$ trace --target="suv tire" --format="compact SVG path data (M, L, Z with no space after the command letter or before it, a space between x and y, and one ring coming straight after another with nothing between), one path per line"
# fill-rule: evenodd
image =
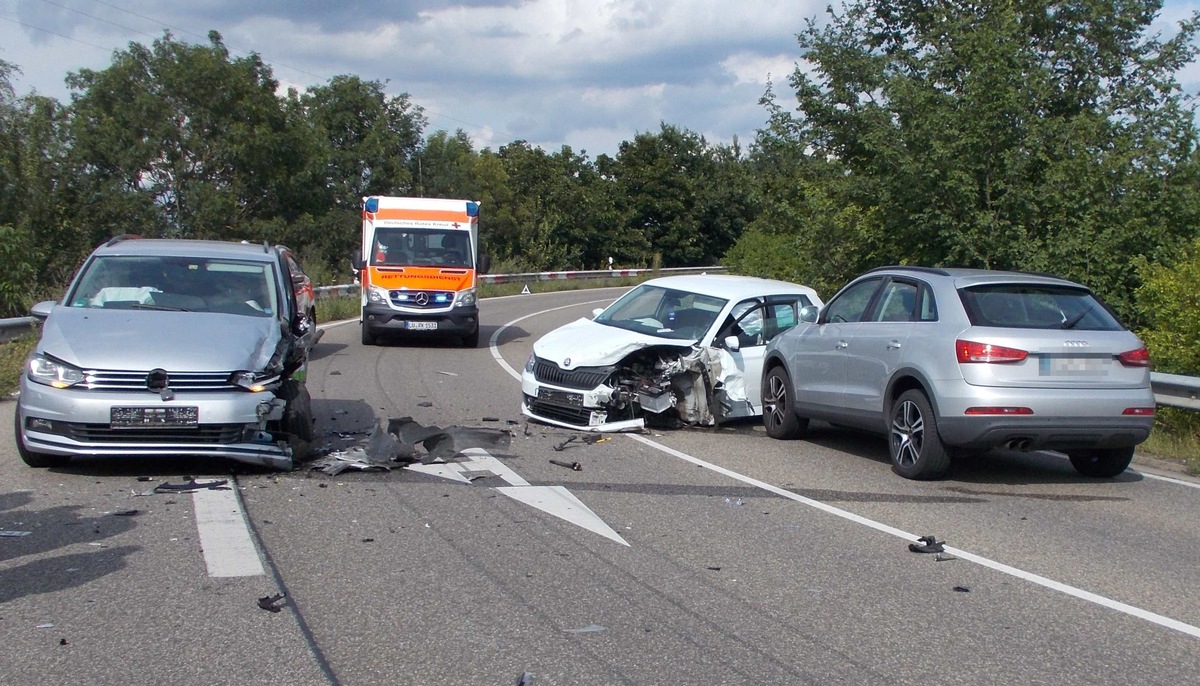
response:
M770 437L777 439L793 439L801 437L805 432L809 423L809 419L799 417L794 411L792 387L786 371L779 365L769 371L764 383L763 412L763 421L766 432Z
M19 456L26 465L36 468L48 468L64 466L70 460L69 456L56 455L37 452L28 450L22 438L23 430L20 418L20 414L14 407L14 437Z
M950 466L950 458L938 434L936 421L930 403L922 391L914 389L903 392L893 403L889 415L889 433L888 438L889 450L894 472L905 478L919 480L937 479L945 475Z
M1124 448L1098 449L1068 452L1068 456L1075 469L1084 476L1100 478L1110 478L1116 476L1125 471L1132 460L1135 450L1133 446Z

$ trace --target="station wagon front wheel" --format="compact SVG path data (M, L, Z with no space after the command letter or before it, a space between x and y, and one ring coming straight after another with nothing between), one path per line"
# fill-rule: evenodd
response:
M763 385L763 420L766 431L770 437L778 439L792 439L800 437L808 427L808 419L799 417L794 410L792 390L786 371L781 367L775 367L768 373Z
M892 404L889 427L889 450L894 472L904 478L920 480L936 479L945 475L950 465L950 457L940 439L931 405L923 392L916 389L903 392Z

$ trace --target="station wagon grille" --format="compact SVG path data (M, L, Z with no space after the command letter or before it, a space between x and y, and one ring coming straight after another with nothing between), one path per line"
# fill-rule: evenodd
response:
M610 367L582 367L571 370L565 370L554 363L537 357L535 364L534 375L537 381L544 383L575 389L590 390L604 383L614 370Z
M82 443L112 443L145 444L177 443L190 444L234 444L240 442L244 425L236 424L210 424L193 427L177 428L162 427L158 428L112 429L108 424L85 424L73 423L66 426L66 435L72 439Z
M149 371L89 370L84 372L85 382L76 386L98 391L126 391L147 390L147 378ZM172 372L168 370L169 387L176 391L203 392L226 392L242 388L228 381L233 372Z

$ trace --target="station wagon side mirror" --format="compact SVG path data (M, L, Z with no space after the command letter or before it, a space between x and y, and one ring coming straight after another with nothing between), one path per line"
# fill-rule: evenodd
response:
M801 308L799 314L799 321L806 323L813 323L818 322L819 310L816 306L810 305Z
M732 352L736 352L740 350L740 342L737 336L732 335L724 338L723 342L725 347Z

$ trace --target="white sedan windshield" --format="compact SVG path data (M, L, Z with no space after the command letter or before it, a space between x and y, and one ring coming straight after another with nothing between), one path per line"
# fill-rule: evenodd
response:
M656 286L641 285L628 293L595 318L598 323L654 336L684 340L699 340L710 328L728 301L724 299Z

